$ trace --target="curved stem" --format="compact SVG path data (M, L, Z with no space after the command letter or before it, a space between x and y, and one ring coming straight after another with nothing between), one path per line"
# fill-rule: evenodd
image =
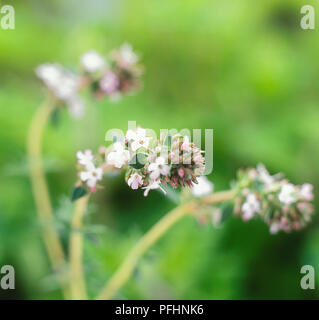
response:
M54 222L52 209L41 157L42 147L42 139L44 130L47 122L56 105L55 100L51 98L38 109L33 119L32 120L28 135L27 149L29 160L32 189L34 197L38 216L42 229L42 234L48 255L53 268L58 274L60 284L65 296L67 296L67 289L63 278L60 271L65 265L65 260L63 248L57 233L54 227Z
M72 299L79 300L83 300L87 299L86 287L85 283L85 279L82 262L83 250L83 236L81 232L83 216L86 210L89 197L89 194L76 201L74 214L72 220L71 226L72 228L70 240L70 283L71 295Z
M186 215L195 211L197 206L196 200L185 204L181 205L168 213L147 232L137 243L131 250L126 258L109 281L105 286L97 297L98 300L105 300L112 299L118 291L126 282L132 274L141 256L163 235L177 222ZM233 191L225 191L213 194L203 199L202 202L206 204L212 204L232 200L234 195Z

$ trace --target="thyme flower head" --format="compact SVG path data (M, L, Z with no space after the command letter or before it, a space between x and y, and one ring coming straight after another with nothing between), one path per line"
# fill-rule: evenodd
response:
M111 169L116 170L120 169L125 171L125 179L129 187L134 190L140 189L144 189L144 195L147 196L150 190L159 189L166 193L164 186L168 184L174 188L181 187L192 187L198 183L198 178L203 174L205 167L205 159L203 155L203 151L192 143L187 136L163 134L159 140L147 134L147 130L139 127L135 130L128 130L123 140L115 142L107 148L101 147L98 154L94 156L91 150L81 151L77 153L79 173L80 181L76 184L88 191L95 191L98 183L102 178L103 172ZM194 188L192 191L195 196L202 196L212 191L212 185L203 180L205 188Z
M310 184L294 185L287 180L283 178L282 174L270 175L266 168L261 164L254 168L238 171L238 179L234 187L236 191L235 206L235 213L242 217L243 220L249 220L255 217L259 217L266 222L269 227L271 233L276 233L279 231L289 232L293 230L299 230L305 226L310 220L314 210L311 202L314 198L313 193L313 186Z
M83 54L80 58L80 62L81 68L76 72L71 71L56 63L54 64L46 63L38 66L35 70L37 77L41 79L50 92L57 100L60 106L66 106L71 114L74 118L81 118L84 114L85 107L84 103L78 92L89 87L95 98L100 99L107 98L112 101L117 100L126 94L131 94L141 87L141 83L140 79L143 72L143 68L139 63L139 58L132 48L129 44L124 44L118 49L112 50L108 57L104 57L95 50L91 50Z

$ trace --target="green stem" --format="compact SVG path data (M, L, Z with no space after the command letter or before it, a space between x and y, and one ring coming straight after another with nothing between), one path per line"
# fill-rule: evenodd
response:
M97 297L98 300L105 300L112 299L123 285L124 285L131 276L139 260L148 249L176 223L188 214L192 213L195 211L198 204L196 201L191 201L176 208L168 213L147 232L137 243L131 250L123 262ZM234 195L233 191L225 191L213 194L201 200L202 203L207 204L212 204L232 200Z
M81 230L83 217L86 210L88 201L89 199L89 195L87 195L82 198L76 201L75 209L71 225L72 228L70 240L70 283L71 295L72 299L77 300L83 300L87 299L87 295L82 261L83 251L83 236Z
M68 289L65 280L61 274L61 270L65 265L65 258L63 248L58 235L55 229L54 224L53 210L52 209L42 161L42 139L44 130L49 118L56 106L55 100L51 98L40 107L32 120L28 135L27 150L29 159L31 183L38 216L42 229L42 234L48 255L54 271L58 273L59 281L65 297L68 297Z

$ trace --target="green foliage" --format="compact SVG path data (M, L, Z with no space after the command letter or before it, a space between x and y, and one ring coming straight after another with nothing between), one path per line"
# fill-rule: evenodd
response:
M77 186L72 189L71 197L71 201L75 201L84 196L87 194L87 190L84 188L80 186Z

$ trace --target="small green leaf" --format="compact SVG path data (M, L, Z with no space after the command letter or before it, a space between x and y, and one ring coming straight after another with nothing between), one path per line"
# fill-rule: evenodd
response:
M74 187L72 191L71 197L71 201L75 201L80 198L87 194L87 190L80 186L78 187Z
M131 159L128 164L132 167L136 169L140 169L143 168L147 161L147 159L148 155L145 153L136 153Z
M233 203L231 202L224 202L221 206L222 214L221 223L224 223L227 219L228 218L232 215L233 211Z

